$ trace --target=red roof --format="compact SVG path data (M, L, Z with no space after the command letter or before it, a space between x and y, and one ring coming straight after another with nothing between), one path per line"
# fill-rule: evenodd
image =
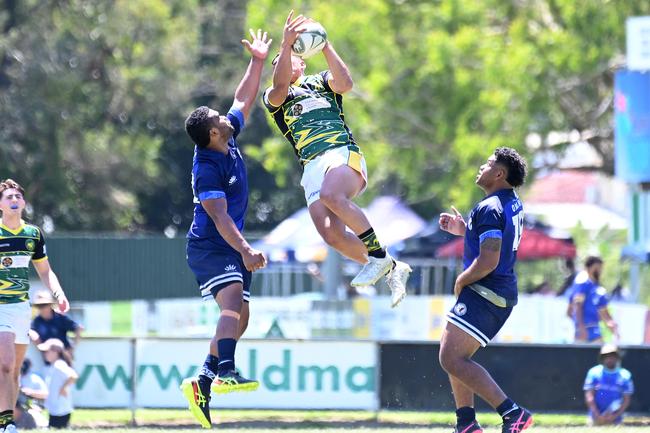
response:
M533 260L555 258L576 258L576 248L574 244L570 242L553 238L541 231L536 229L525 229L518 249L517 256L518 260ZM460 237L440 247L436 252L436 256L440 258L463 258L464 238Z
M597 175L592 172L588 172L573 170L566 170L552 173L541 178L536 179L531 185L526 195L526 202L533 203L584 203L588 201L587 194L587 190L597 185Z

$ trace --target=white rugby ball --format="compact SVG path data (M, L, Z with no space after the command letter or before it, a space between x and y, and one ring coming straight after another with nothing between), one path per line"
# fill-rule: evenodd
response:
M292 46L292 50L294 54L304 59L312 56L320 52L327 42L327 34L323 26L316 22L310 22L305 25L305 30L298 37Z

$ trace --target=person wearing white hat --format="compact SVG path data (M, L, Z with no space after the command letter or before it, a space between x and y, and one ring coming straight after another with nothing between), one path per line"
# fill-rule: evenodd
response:
M0 222L0 432L9 433L16 432L13 413L18 394L18 385L20 369L30 340L28 335L30 327L31 309L29 299L29 264L32 263L45 287L52 292L61 312L68 312L69 304L57 277L50 266L47 254L43 232L40 228L23 220L22 215L26 205L23 188L13 180L7 179L0 182L0 211L2 215Z
M45 360L50 364L45 375L45 381L48 387L48 395L45 401L45 407L48 411L49 415L49 428L67 428L69 424L71 415L73 411L73 406L70 388L78 379L78 375L72 367L66 362L64 354L64 345L62 341L58 339L53 338L45 341L37 346L39 350L43 352Z
M31 323L30 337L35 344L39 344L51 338L55 338L61 340L65 347L66 362L72 363L74 356L74 350L79 344L84 327L67 315L56 312L53 307L56 302L49 290L41 290L36 293L32 302L32 306L37 307L38 313L34 318ZM74 339L72 343L68 336L69 333L74 333Z
M631 372L620 366L621 356L617 347L612 344L606 344L601 347L599 358L600 364L590 369L585 380L584 387L586 404L589 410L588 421L589 425L607 425L620 424L623 419L623 414L629 406L634 389Z

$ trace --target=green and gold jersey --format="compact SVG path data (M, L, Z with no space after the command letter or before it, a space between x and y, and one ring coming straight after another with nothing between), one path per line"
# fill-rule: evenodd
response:
M44 238L41 229L36 226L23 222L20 228L12 230L5 226L0 219L0 304L16 303L28 301L29 297L29 264L31 260L36 261L43 260L47 258Z
M302 76L293 84L289 88L287 97L281 106L277 107L270 104L268 100L269 87L263 94L263 101L280 130L293 147L296 154L303 165L320 154L331 149L344 146L353 146L354 150L359 151L352 135L345 122L342 103L342 95L333 91L328 83L330 76L329 70L315 75Z

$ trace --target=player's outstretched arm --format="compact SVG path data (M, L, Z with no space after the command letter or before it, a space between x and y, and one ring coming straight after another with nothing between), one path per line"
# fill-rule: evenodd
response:
M353 88L353 81L349 69L334 49L329 40L324 46L322 51L327 61L331 76L329 83L331 89L335 92L341 94L347 92Z
M266 258L262 252L254 249L250 245L243 236L228 213L227 212L227 203L225 198L219 198L217 199L209 199L200 201L202 206L210 216L214 223L219 233L230 246L241 254L244 265L246 269L252 272L262 268L266 266Z
M277 107L281 105L287 97L292 75L292 62L291 60L292 52L291 48L300 33L304 31L303 24L307 23L307 18L301 15L293 19L293 9L289 14L285 23L281 45L279 53L274 69L272 86L267 96L268 102L272 105Z
M259 28L256 33L253 29L250 29L251 41L244 39L241 41L245 48L251 55L251 59L244 75L235 92L233 107L242 111L245 119L247 118L256 99L260 84L261 76L265 59L268 57L269 49L272 39L268 39L268 35Z
M32 262L43 284L51 291L59 306L59 310L63 313L67 312L70 308L68 300L61 286L57 276L52 269L47 258Z

